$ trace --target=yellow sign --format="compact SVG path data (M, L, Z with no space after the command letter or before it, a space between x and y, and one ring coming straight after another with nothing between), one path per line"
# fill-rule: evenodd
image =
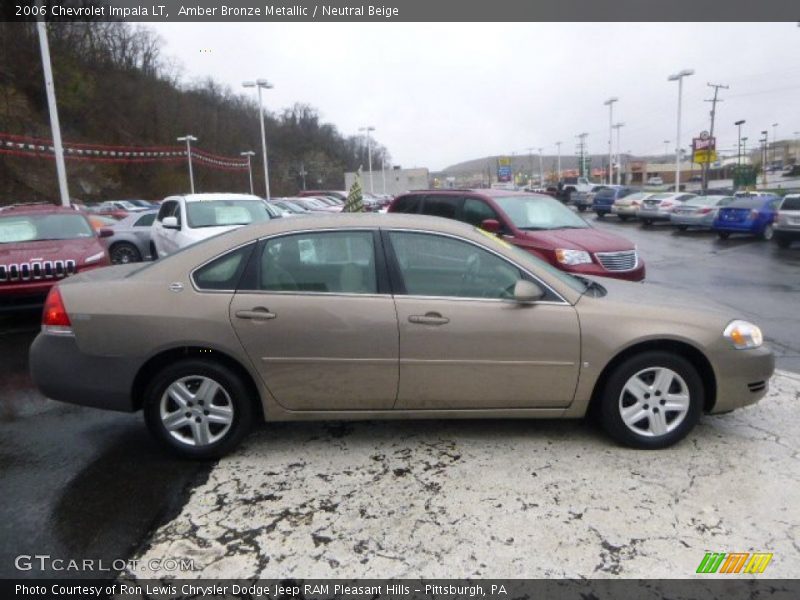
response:
M717 161L717 154L715 150L701 149L696 149L693 154L693 162L699 164L713 163Z

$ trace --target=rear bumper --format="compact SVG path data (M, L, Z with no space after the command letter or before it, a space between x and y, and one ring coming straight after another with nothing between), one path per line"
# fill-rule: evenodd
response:
M63 402L112 410L130 412L135 411L131 392L134 379L139 366L138 362L127 358L91 356L81 352L73 336L63 336L40 333L31 346L29 353L29 362L32 379L38 388L46 397Z
M724 349L724 358L717 360L714 366L717 380L717 398L711 413L721 413L755 403L767 394L769 386L769 381L773 374L775 363L772 351L766 345L756 349L746 350Z
M638 207L634 206L618 205L612 205L611 212L618 215L636 217L634 216L638 216L639 211Z
M709 218L704 216L681 215L673 213L670 217L671 224L700 227L711 227L713 223L713 218Z
M659 220L663 220L668 221L671 217L671 212L656 210L639 209L638 216L640 219Z
M763 227L757 227L750 224L746 224L742 225L733 223L715 222L712 227L716 231L720 231L734 233L739 233L753 235L758 235L763 231Z

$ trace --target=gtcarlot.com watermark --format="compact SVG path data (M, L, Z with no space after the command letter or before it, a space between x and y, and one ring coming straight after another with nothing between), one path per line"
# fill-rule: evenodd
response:
M129 559L118 559L108 560L92 558L73 559L61 558L46 554L37 554L35 555L18 555L14 562L15 568L20 571L48 571L73 573L78 572L90 573L95 572L139 572L143 571L158 572L176 572L195 571L194 559L153 558L145 560Z

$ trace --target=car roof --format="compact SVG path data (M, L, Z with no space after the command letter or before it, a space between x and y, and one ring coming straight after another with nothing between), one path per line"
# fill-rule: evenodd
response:
M77 214L84 214L72 208L48 203L33 203L29 204L18 204L0 207L0 215L15 214L36 214L45 212L50 213Z
M428 189L412 190L400 195L429 194L460 195L467 193L492 197L523 196L545 196L550 197L545 194L490 188L447 188L445 189Z
M165 200L178 200L182 198L187 202L194 202L226 200L264 200L258 196L249 194L231 193L198 193L196 194L187 194L167 197Z

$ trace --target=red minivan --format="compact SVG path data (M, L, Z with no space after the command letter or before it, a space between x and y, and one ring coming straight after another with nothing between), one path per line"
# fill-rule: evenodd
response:
M89 269L110 265L109 254L98 238L111 234L110 230L95 231L85 215L78 211L49 204L31 204L0 207L0 312L24 309L42 306L46 296L52 286L62 279Z
M622 237L593 228L574 212L550 196L491 189L449 189L413 191L397 197L389 207L388 212L431 215L463 221L496 234L511 243L529 252L562 270L577 274L609 277L640 282L645 276L645 266L634 244Z

